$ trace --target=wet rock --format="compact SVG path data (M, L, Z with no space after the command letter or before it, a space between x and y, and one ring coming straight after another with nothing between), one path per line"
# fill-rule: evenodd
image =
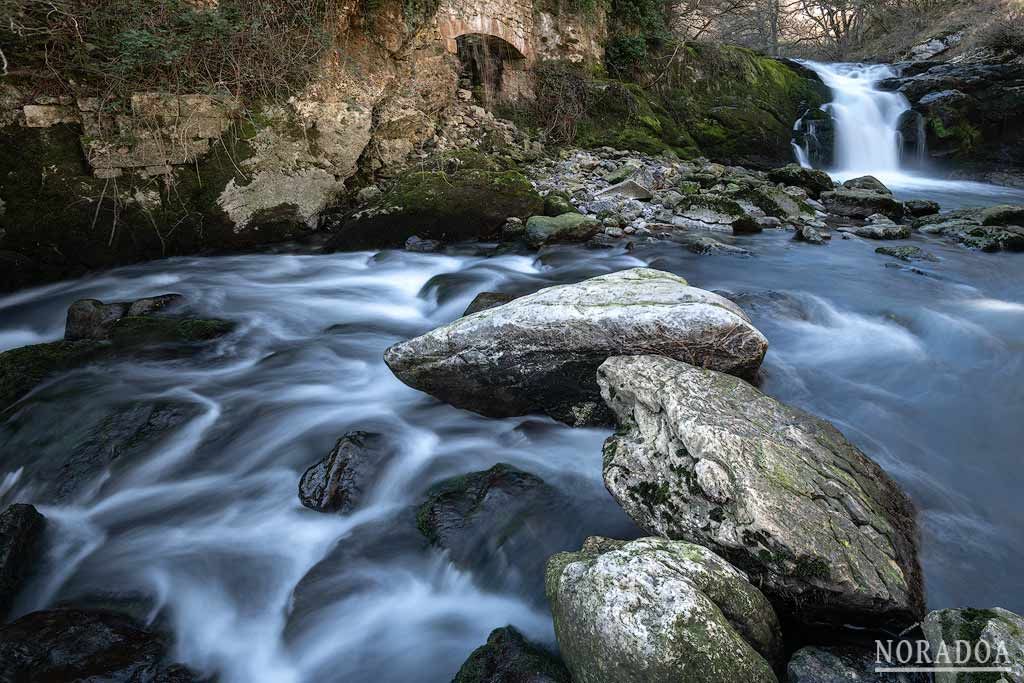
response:
M733 232L734 224L740 223L741 228L749 228L751 222L756 229L756 222L743 209L739 204L731 199L714 194L686 195L683 200L675 209L675 213L681 220L681 227L693 227L726 232Z
M804 623L847 624L864 627L901 627L915 622L923 612L921 573L917 558L917 530L914 511L907 497L882 469L843 437L831 424L772 399L738 378L657 356L611 357L597 372L602 395L624 427L604 443L604 478L606 486L630 517L649 533L703 544L748 573L779 608Z
M981 213L981 221L983 225L990 226L1004 226L1011 225L1024 226L1024 206L1016 205L1001 205L985 208Z
M879 247L875 249L876 253L893 257L908 262L919 260L937 262L938 258L916 246L900 246L896 247Z
M830 237L823 233L813 226L804 224L806 225L797 226L794 236L794 240L805 242L812 244L821 245L825 244Z
M561 553L550 558L546 572L546 588L560 650L574 680L595 683L649 683L653 681L677 681L719 683L723 681L776 682L771 664L781 655L781 637L777 618L767 599L737 569L704 547L684 542L648 537L626 543L591 537L579 552Z
M499 307L464 318L387 349L384 360L400 380L453 405L496 418L542 411L571 424L599 423L605 415L593 373L608 356L632 353L657 353L743 376L753 376L762 361L768 343L736 305L710 292L690 287L681 277L642 267L593 278L576 284L546 288Z
M458 671L452 683L571 683L570 675L562 662L548 651L527 641L520 632L510 625L492 631L486 643L475 650Z
M704 255L721 253L742 256L749 256L751 252L741 247L727 244L715 239L709 235L705 235L677 231L669 238L673 241L683 245L693 253Z
M552 191L545 197L544 204L544 215L551 217L556 217L568 213L580 213L576 207L571 202L567 194L563 192Z
M525 239L531 247L538 247L551 242L583 242L594 236L600 229L600 224L595 218L577 213L567 213L557 217L533 216L526 223Z
M324 459L307 469L300 480L298 497L305 507L321 512L349 512L359 504L386 464L391 455L381 435L358 431L353 431L342 436Z
M462 315L465 316L502 305L520 297L516 295L497 292L480 292L472 301Z
M963 245L986 252L1007 251L1024 251L1024 228L1016 226L974 226L955 233L954 238Z
M421 253L431 253L439 251L443 245L439 240L427 239L423 239L417 236L413 235L406 240L404 246L406 251Z
M98 342L87 341L71 342L62 341L17 348L0 353L0 412L4 411L44 380L84 364L98 357L103 350Z
M985 609L944 609L929 613L921 624L934 659L943 647L952 659L957 657L958 651L962 655L968 648L958 642L969 644L969 662L953 661L954 665L972 667L1005 667L1009 671L998 673L986 673L984 678L975 673L939 672L935 674L935 683L973 683L985 680L997 681L1001 679L1013 683L1024 681L1024 617L1001 608ZM989 658L985 658L985 652L990 653Z
M769 171L767 176L770 181L790 186L796 186L805 189L811 197L816 198L823 192L834 190L834 183L828 174L823 171L801 167L798 163L789 165Z
M65 331L65 341L73 341L86 339L99 340L109 339L115 324L124 317L144 317L173 306L181 305L185 300L182 295L174 293L145 298L130 302L114 302L107 304L95 299L85 299L74 302L68 309Z
M860 190L873 192L886 195L892 195L892 192L883 183L873 176L868 175L848 180L842 183L843 187L850 190Z
M845 227L837 228L842 232L848 232L867 239L887 240L902 239L908 239L911 235L911 230L909 226L899 225L883 217L879 216L870 222L861 226Z
M65 608L30 613L0 628L0 681L101 681L113 683L191 683L200 679L185 667L167 661L168 644L163 637L146 629L127 616L108 611Z
M866 218L874 214L882 214L892 219L901 219L905 212L903 204L889 195L870 190L856 189L847 189L824 192L821 196L821 201L829 212L843 217Z
M793 655L787 667L788 683L849 683L853 681L865 683L928 683L930 679L926 673L876 673L875 669L879 666L874 649L850 647L804 647Z
M929 200L919 200L905 200L904 205L907 215L914 218L938 214L940 210L940 206L937 202Z
M15 504L9 506L0 513L0 623L4 620L16 597L42 554L42 541L47 520L33 506L26 504Z
M768 186L742 189L731 194L736 199L748 201L769 216L784 220L793 220L814 216L814 210L801 198L795 197L782 189Z
M511 590L541 602L543 594L543 566L548 556L563 549L578 534L579 518L571 502L537 476L500 462L488 470L450 478L432 487L417 513L417 527L430 543L447 551L453 563L472 572L485 587Z

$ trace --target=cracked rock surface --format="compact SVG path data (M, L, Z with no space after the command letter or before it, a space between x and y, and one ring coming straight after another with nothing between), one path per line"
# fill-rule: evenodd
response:
M559 553L549 560L546 573L546 588L561 653L576 683L642 683L678 681L693 683L732 681L775 683L771 663L781 655L781 638L778 620L769 602L740 571L702 546L659 538L644 538L629 542L591 536L579 552Z
M609 491L637 524L652 534L704 544L749 574L779 609L808 624L847 624L866 627L907 626L923 615L921 573L917 558L917 530L914 512L908 498L878 465L854 446L830 423L778 402L739 379L663 357L637 356L609 358L597 372L602 394L618 418L621 428L604 446L604 480Z
M384 361L401 381L455 406L493 417L505 417L541 411L572 425L606 423L610 417L600 397L595 377L596 368L611 355L659 354L742 376L753 376L767 351L767 341L737 305L718 295L690 286L679 276L647 268L635 268L585 280L576 284L550 287L502 305L469 315L411 340L389 347Z

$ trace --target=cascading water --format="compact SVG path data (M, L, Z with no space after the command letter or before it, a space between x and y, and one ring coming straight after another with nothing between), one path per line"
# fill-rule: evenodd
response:
M909 102L901 93L876 90L877 82L897 75L893 68L887 65L841 64L829 64L805 62L833 92L833 101L824 108L832 115L834 130L834 166L837 174L850 176L871 173L899 172L902 143L899 127L902 117L910 108Z

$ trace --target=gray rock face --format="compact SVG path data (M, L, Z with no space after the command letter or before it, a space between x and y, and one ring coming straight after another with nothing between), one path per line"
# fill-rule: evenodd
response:
M924 673L892 673L886 672L876 673L876 654L874 650L845 647L806 647L797 651L792 657L787 667L788 683L849 683L854 681L862 683L928 683L929 677Z
M474 651L459 670L451 683L571 683L570 675L562 662L549 652L527 641L519 631L511 626L493 630L486 643Z
M33 506L25 504L13 504L0 513L0 622L5 617L42 551L42 538L46 523L45 519Z
M844 438L831 424L778 402L739 379L658 356L609 358L597 372L602 394L623 427L604 444L604 478L607 488L635 522L649 533L704 544L752 576L776 605L804 623L843 623L867 627L908 625L923 615L921 576L917 558L917 526L910 501L883 470Z
M740 571L704 547L660 538L643 538L628 543L590 537L579 552L557 554L549 560L546 573L546 587L561 653L576 683L666 683L680 681L691 683L734 681L775 683L771 663L780 656L781 638L778 621L771 605Z
M953 665L980 667L1005 667L1009 671L998 673L985 673L939 672L935 674L935 683L980 683L984 681L997 681L1001 678L1010 683L1024 683L1024 617L1001 608L986 609L944 609L929 613L922 623L922 628L928 641L934 662L943 644L951 657L957 657L957 641L965 641L970 644L971 655L966 663L954 661ZM988 659L984 659L986 652L990 653Z
M65 340L70 341L87 339L98 340L108 339L116 322L125 317L143 317L184 302L184 297L179 294L165 294L157 296L145 298L130 302L114 302L107 304L95 299L85 299L74 302L68 309L65 332Z
M386 350L385 362L402 382L456 406L495 418L543 412L572 424L599 423L607 414L594 415L594 408L603 409L595 378L596 368L609 356L655 353L742 376L753 376L767 351L767 341L735 304L715 294L688 286L685 280L669 273L643 267L588 279L578 284L549 287L501 306L468 316Z
M886 240L903 239L908 239L911 235L911 230L909 226L901 225L880 216L862 226L848 227L838 228L842 232L848 232L866 239Z
M338 440L331 452L324 459L307 469L300 480L298 497L305 507L322 512L349 512L357 505L370 487L391 454L386 447L385 440L381 435L355 431L346 434Z
M533 216L526 223L525 239L530 246L538 247L550 242L583 242L594 236L600 230L600 222L594 218L576 213L566 213L556 217Z
M899 219L903 217L905 209L902 202L895 199L890 195L870 190L858 189L847 189L826 192L822 193L821 200L829 212L845 217L866 218L874 214L882 214L893 219Z

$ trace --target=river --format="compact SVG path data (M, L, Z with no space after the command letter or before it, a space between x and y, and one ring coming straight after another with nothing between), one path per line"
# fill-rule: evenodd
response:
M561 246L534 253L494 255L487 244L456 247L436 256L396 251L329 254L287 246L249 255L168 259L12 294L0 300L0 348L61 338L66 307L76 299L126 300L172 291L184 294L198 312L240 322L237 331L193 359L109 362L76 372L40 389L0 426L0 503L32 500L51 521L46 563L16 607L17 614L90 594L143 595L142 606L174 630L176 658L227 683L331 681L447 681L493 628L511 623L536 640L554 643L548 610L512 573L496 584L454 566L422 540L409 514L430 486L444 478L506 462L540 476L575 501L573 517L551 510L550 529L567 549L592 533L623 537L638 533L605 491L601 480L601 445L607 431L566 427L543 417L490 420L452 408L402 385L380 359L386 346L456 318L479 291L524 292L643 264L675 272L696 286L737 296L771 344L762 373L763 391L829 419L902 484L919 507L928 607L996 605L1024 612L1024 509L1018 503L1024 480L1019 464L1024 433L1024 271L1018 254L981 254L924 235L912 238L942 260L911 269L875 253L873 241L833 239L827 248L795 243L788 232L768 231L759 235L722 238L750 250L753 256L697 256L676 245L600 250ZM296 488L302 471L325 455L339 435L355 428L384 433L398 452L365 504L348 516L318 514L299 505ZM55 504L55 462L81 444L110 436L109 416L153 405L173 406L174 426L128 444L106 476ZM955 197L972 204L1004 202L1003 190L967 185ZM939 195L921 187L914 196Z

